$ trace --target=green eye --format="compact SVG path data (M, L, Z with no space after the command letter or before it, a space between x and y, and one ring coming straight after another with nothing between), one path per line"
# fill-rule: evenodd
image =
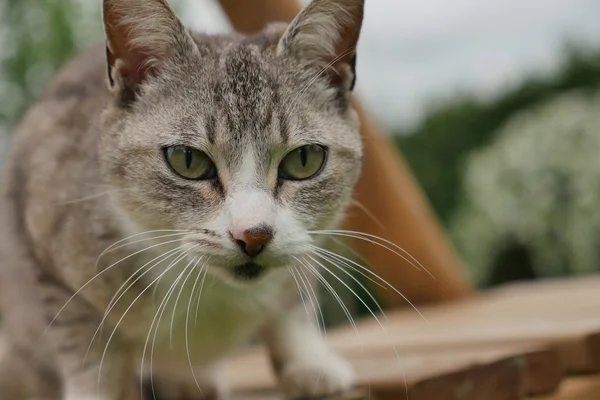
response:
M205 153L193 148L185 146L178 145L167 147L164 151L167 162L173 171L184 178L192 180L199 180L212 179L216 178L216 168L213 162Z
M279 176L281 179L292 180L305 180L313 177L320 173L325 163L327 156L327 151L324 147L317 145L308 145L297 148L286 155L280 164L279 169Z

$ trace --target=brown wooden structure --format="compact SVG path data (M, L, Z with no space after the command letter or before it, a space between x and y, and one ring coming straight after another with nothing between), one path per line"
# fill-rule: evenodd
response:
M373 318L358 323L358 336L353 329L346 327L328 332L328 340L353 364L360 380L356 392L346 395L341 399L419 400L600 400L600 276L581 279L547 281L538 283L516 284L481 294L462 302L424 307L420 309L428 322L424 321L414 310L399 310L388 313L387 321L379 316L386 333ZM227 372L237 391L237 399L279 399L263 349L251 348L242 351L230 359L227 365Z

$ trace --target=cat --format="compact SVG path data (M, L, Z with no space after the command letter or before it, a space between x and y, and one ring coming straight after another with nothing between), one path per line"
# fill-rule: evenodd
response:
M298 289L309 286L319 272L316 232L339 224L361 170L362 146L357 115L350 105L355 79L356 50L364 13L364 0L314 0L289 24L273 23L257 34L200 35L187 30L165 0L102 0L106 46L89 48L62 67L17 127L5 169L1 207L0 262L3 329L14 368L25 365L29 397L39 399L92 400L131 400L141 398L141 382L151 378L153 390L165 399L227 398L231 392L219 372L220 361L232 350L256 337L265 344L282 392L289 398L321 396L350 390L355 379L352 367L328 346Z

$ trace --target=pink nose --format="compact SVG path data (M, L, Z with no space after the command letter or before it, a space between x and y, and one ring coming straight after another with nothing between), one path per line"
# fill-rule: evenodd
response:
M255 257L262 252L262 251L272 239L273 235L273 229L267 226L261 226L249 229L242 232L230 232L233 239L238 245L244 253L251 257Z

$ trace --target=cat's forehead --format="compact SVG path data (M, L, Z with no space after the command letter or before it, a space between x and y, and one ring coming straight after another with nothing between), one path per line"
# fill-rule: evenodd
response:
M195 92L193 96L196 100L189 111L201 121L203 131L210 142L219 142L236 146L249 141L268 144L292 141L302 130L308 130L311 123L310 112L303 103L298 89L302 86L302 74L294 74L287 63L276 57L274 45L265 44L257 39L247 40L220 42L218 49L204 59L195 77Z
M201 148L216 147L231 153L251 147L261 152L271 150L275 147L290 147L316 141L317 129L331 122L323 112L329 99L329 94L314 89L314 81L311 88L306 84L314 74L303 70L292 60L276 55L277 35L267 36L262 34L250 38L233 35L210 37L195 37L201 56L174 75L165 87L164 97L150 102L153 110L162 99L172 105L163 109L178 109L177 113L170 113L169 119L175 123L174 129L169 129L170 142L176 141L178 135L185 136L185 143Z
M213 79L209 93L214 109L224 124L226 130L232 135L232 139L237 141L242 139L241 135L245 136L251 132L266 132L274 120L285 118L287 111L282 100L282 85L278 82L276 73L266 62L258 47L241 44L224 49L217 61L218 67Z

